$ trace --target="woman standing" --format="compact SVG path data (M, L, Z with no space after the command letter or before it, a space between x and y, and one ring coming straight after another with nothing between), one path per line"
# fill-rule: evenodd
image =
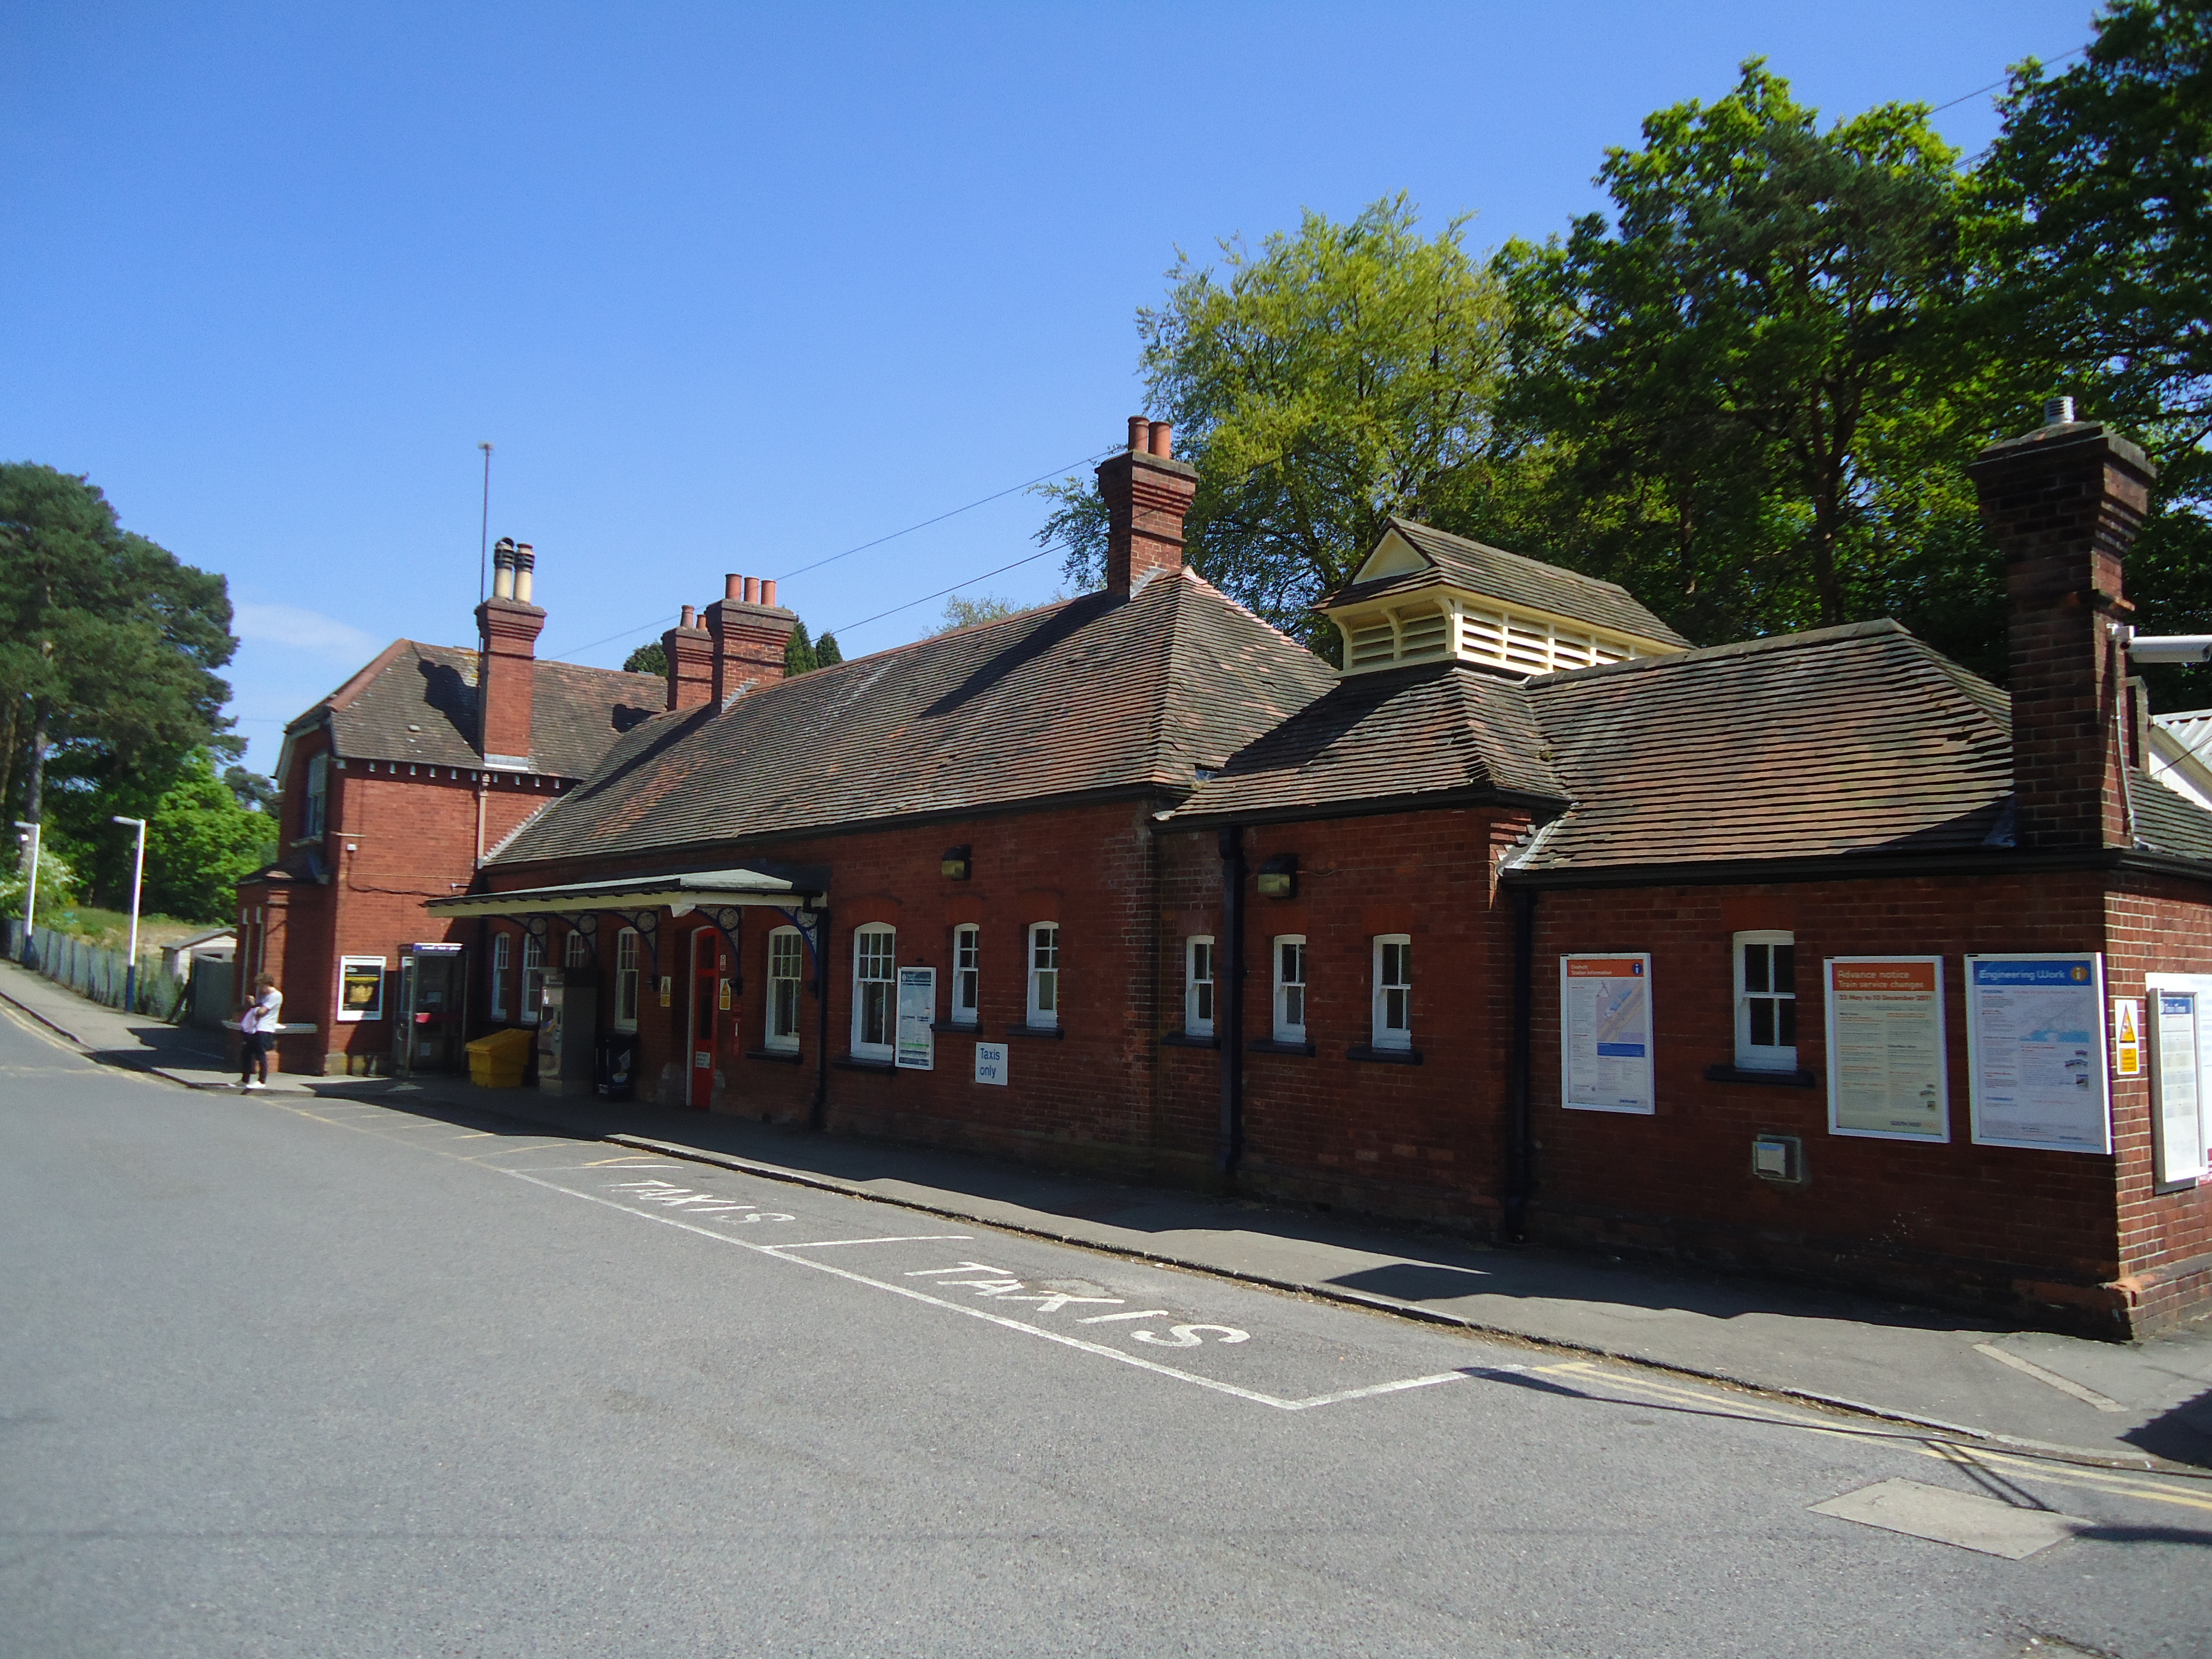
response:
M258 1089L266 1086L269 1067L269 1054L280 1023L283 996L274 975L264 971L253 982L257 998L247 1006L240 1020L241 1041L241 1089Z

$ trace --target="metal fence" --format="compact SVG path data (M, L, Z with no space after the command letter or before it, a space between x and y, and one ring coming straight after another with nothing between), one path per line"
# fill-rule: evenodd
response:
M127 981L127 951L101 949L80 938L43 927L33 928L27 950L21 920L7 922L8 957L94 1001L112 1007L124 1008ZM184 1003L185 984L160 968L158 954L143 954L137 979L135 1012L168 1020L176 1018Z

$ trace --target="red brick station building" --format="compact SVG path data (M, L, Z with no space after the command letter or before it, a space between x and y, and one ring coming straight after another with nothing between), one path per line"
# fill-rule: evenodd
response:
M1182 532L1196 475L1143 420L1099 474L1112 524L1106 589L786 680L782 646L797 619L750 577L665 635L666 682L537 660L527 548L505 563L472 651L398 642L289 729L283 780L289 859L241 886L241 959L276 968L288 988L287 1067L325 1071L457 1065L463 1035L538 1024L536 1088L580 1093L626 1073L644 1101L1440 1224L1488 1239L1587 1244L1856 1286L2117 1337L2142 1334L2212 1307L2212 1176L2206 1169L2212 1029L2212 815L2153 778L2122 576L2152 469L2124 438L2070 417L1988 448L1970 471L2009 571L2010 696L1884 621L1695 649L1619 587L1400 520L1322 611L1343 635L1341 671L1260 621L1183 565Z

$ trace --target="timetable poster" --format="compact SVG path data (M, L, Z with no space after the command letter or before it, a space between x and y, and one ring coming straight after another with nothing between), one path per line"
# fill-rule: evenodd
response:
M897 970L895 1066L904 1069L933 1069L936 970L933 968L902 968Z
M1972 955L1966 957L1972 1139L1978 1144L2098 1153L2112 1152L2106 1066L2102 958L2099 953Z
M2153 978L2148 997L2155 1016L2154 1094L2155 1107L2155 1178L2161 1186L2200 1179L2207 1173L2203 1131L2199 1021L2202 997L2196 989L2163 985Z
M1948 1143L1949 1137L1942 957L1839 957L1826 961L1826 1020L1830 1133L1838 1135Z
M1570 1109L1644 1115L1656 1113L1650 954L1570 954L1561 957L1562 1055L1563 1105Z

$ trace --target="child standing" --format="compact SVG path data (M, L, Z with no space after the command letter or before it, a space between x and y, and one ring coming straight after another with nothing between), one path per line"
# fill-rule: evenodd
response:
M241 1089L258 1089L266 1086L269 1066L268 1057L281 1017L283 996L274 975L264 971L253 981L257 995L241 1017Z

